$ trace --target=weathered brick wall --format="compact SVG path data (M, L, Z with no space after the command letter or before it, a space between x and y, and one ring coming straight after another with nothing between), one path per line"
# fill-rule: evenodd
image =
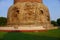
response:
M14 3L21 2L37 2L42 3L42 0L14 0Z
M16 4L14 4L9 8L7 18L7 25L39 25L45 27L43 28L48 28L49 29L51 27L50 24L51 26L50 21L50 16L48 8L42 3L42 0L14 0L14 3Z
M37 24L41 25L39 24L43 25L51 23L50 22L49 12L48 9L44 4L40 3L35 3L27 2L23 2L21 3L17 3L15 4L11 7L10 8L8 12L8 24L20 24L18 25L24 24L22 25L29 24L27 25L33 24L31 25L35 24Z

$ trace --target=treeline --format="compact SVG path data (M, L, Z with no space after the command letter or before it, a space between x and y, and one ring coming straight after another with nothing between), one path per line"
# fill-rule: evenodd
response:
M5 17L0 17L0 26L6 26L7 24L7 18Z
M59 17L56 21L54 20L51 21L51 25L52 23L55 27L56 26L60 27L60 19Z

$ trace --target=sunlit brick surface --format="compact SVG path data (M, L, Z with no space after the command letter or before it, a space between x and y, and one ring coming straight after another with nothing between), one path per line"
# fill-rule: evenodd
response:
M37 2L42 3L42 0L14 0L14 3L21 2Z

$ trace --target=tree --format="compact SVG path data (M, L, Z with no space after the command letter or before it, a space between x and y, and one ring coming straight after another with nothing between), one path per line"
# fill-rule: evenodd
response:
M56 21L52 20L51 23L52 24L55 26L57 26L58 25Z
M5 26L7 23L7 18L3 17L0 17L0 26Z
M57 19L58 26L60 26L60 18Z

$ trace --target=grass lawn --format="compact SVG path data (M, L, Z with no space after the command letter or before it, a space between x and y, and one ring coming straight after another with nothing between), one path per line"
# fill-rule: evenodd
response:
M46 32L0 32L0 40L60 40L60 29L56 29L58 30L50 30Z

